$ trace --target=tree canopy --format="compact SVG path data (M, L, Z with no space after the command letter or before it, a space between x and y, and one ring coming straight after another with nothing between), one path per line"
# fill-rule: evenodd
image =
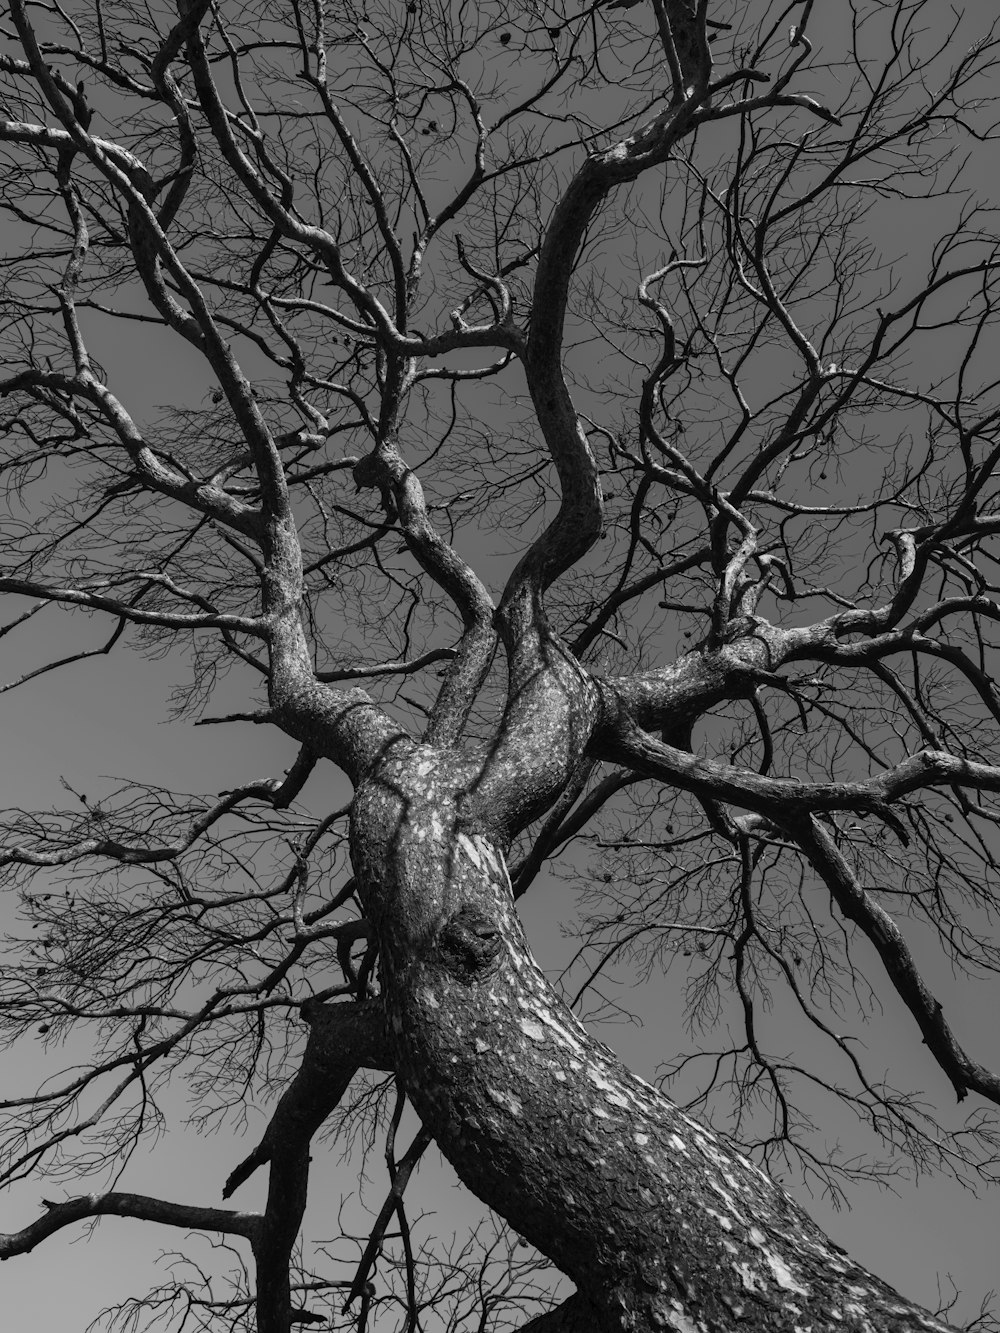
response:
M268 730L299 748L289 768L211 793L174 790L151 769L113 787L68 790L64 809L6 811L0 870L12 904L0 1020L10 1050L67 1044L65 1073L4 1092L2 1180L51 1182L43 1216L0 1238L0 1258L25 1253L59 1230L108 1213L221 1235L241 1258L229 1287L196 1267L108 1319L284 1333L292 1326L620 1328L942 1328L829 1243L772 1180L848 1197L856 1181L932 1170L989 1183L999 1147L1000 1074L937 995L948 969L991 995L997 972L1000 535L997 212L984 187L996 170L998 33L934 0L626 0L574 8L556 0L252 3L11 0L0 58L0 152L6 255L0 263L0 465L9 502L0 547L8 642L57 617L59 650L3 684L6 708L94 656L169 663L176 725ZM389 1181L349 1259L301 1234L314 1138L387 1157ZM449 1250L413 1242L404 1189L431 1142L505 1223ZM227 1164L213 1205L144 1193L140 1151L177 1118L217 1132ZM674 1006L657 1089L632 1075L587 1024L625 1014L640 982ZM560 876L574 886L577 951L559 978L535 964L515 904L553 895ZM859 1039L887 1005L901 1005L931 1093L912 1088ZM545 1315L552 1283L518 1238L533 1244L577 1289ZM224 1202L264 1167L270 1186L260 1214ZM256 1147L240 1141L253 1106L270 1116ZM330 809L333 768L347 794Z

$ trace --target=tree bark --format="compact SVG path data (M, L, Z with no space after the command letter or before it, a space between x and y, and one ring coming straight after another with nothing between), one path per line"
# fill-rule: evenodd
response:
M807 1330L864 1330L888 1333L946 1327L848 1258L760 1168L623 1066L611 1050L593 1039L548 983L530 955L514 906L504 855L477 804L469 761L409 741L390 746L357 791L352 815L352 853L364 906L380 937L387 1026L399 1075L421 1118L465 1184L571 1277L602 1330Z

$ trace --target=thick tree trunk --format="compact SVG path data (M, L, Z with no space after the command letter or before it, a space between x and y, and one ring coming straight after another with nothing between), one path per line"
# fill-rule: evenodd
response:
M402 741L393 744L356 792L351 847L366 909L381 937L385 1009L399 1073L419 1115L467 1186L506 1218L573 1280L603 1330L734 1330L898 1330L945 1328L848 1258L762 1170L623 1066L610 1049L591 1038L546 981L530 955L513 903L504 857L476 817L475 771L454 755Z

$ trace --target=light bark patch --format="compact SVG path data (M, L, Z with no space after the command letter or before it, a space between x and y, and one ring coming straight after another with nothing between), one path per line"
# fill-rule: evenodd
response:
M540 1024L526 1018L522 1018L519 1025L522 1032L533 1041L540 1042L547 1040L546 1029Z
M483 861L481 857L480 850L469 836L465 834L458 834L457 841L460 847L461 846L467 857L471 860L478 870L482 871L483 867Z
M703 1333L705 1325L691 1319L676 1302L672 1302L672 1307L666 1314L667 1323L679 1333Z
M763 1290L763 1285L748 1263L734 1265L735 1270L738 1274L745 1289L750 1292L759 1290Z
M519 1099L512 1094L486 1084L486 1092L495 1103L508 1111L511 1115L519 1117L522 1113L522 1105Z
M555 1032L561 1043L579 1053L583 1049L581 1043L561 1024L555 1018L548 1010L538 1010L535 1016L543 1023Z
M786 1290L792 1291L799 1295L808 1296L809 1292L808 1288L804 1287L796 1281L790 1268L781 1257L769 1251L765 1251L765 1257L778 1285Z

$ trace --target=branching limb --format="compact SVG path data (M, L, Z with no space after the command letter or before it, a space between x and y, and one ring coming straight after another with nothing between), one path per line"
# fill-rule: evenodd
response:
M774 819L780 810L817 812L843 810L873 813L888 821L904 842L907 836L899 821L888 809L890 804L915 791L935 786L958 786L1000 792L1000 767L961 759L940 750L925 750L875 777L853 781L810 783L791 778L775 778L719 761L703 758L669 745L629 725L597 736L591 752L651 777L657 777L705 799L734 804Z
M70 142L94 164L122 197L131 212L137 264L146 281L147 292L173 329L203 353L216 376L250 451L261 490L262 512L250 518L240 505L241 527L260 544L266 561L262 582L262 609L271 656L270 695L276 721L290 734L342 765L352 778L365 770L399 729L360 691L339 694L317 683L301 619L302 554L289 504L286 478L279 450L249 383L211 312L204 295L179 258L148 201L148 177L136 183L136 171L126 173L101 151L78 121L42 57L22 0L16 0L11 12L35 79L70 136ZM246 172L246 184L259 202L275 203L255 169L235 143L227 116L219 101L196 26L208 6L199 2L181 23L205 112L232 166ZM68 379L30 370L0 386L0 393L41 384L47 378L56 378L56 390L86 393L109 417L140 470L152 471L160 481L161 467L117 401L90 370ZM179 484L168 475L172 490L182 501L205 500L203 486L186 478ZM183 311L163 286L157 269L162 264L191 310ZM242 628L214 623L222 617L188 618L180 627ZM292 229L297 238L316 243L319 233L296 222ZM361 308L370 319L376 314L371 301L362 300ZM334 263L337 248L331 242L323 252ZM212 493L210 511L220 508L218 498ZM236 504L221 491L231 510Z
M392 1158L392 1144L401 1111L401 1095L393 1122L388 1153L391 1176L391 1185L385 1201L373 1227L344 1305L345 1311L364 1291L371 1271L383 1242L388 1225L394 1214L401 1214L403 1196L411 1174L426 1149L434 1139L424 1127L418 1131L402 1159L397 1163Z
M178 629L217 629L260 637L264 637L265 627L262 618L208 612L200 615L186 615L146 610L130 602L125 602L85 588L61 588L34 581L15 578L0 578L0 592L7 592L105 612L136 624L146 624ZM131 577L136 581L168 585L172 581L154 573L138 573Z
M376 1000L361 1002L304 1006L303 1016L310 1025L310 1032L300 1069L279 1102L261 1142L229 1175L223 1191L223 1198L229 1198L256 1170L293 1143L308 1148L309 1141L339 1103L358 1068L392 1069L381 1005Z
M286 809L300 792L315 763L315 754L306 747L300 754L284 779L269 779L247 784L228 793L191 823L185 833L170 843L146 846L124 843L116 839L94 837L74 840L46 851L44 845L8 847L0 852L0 866L14 864L42 867L64 866L88 858L106 858L124 865L153 864L177 859L226 815L248 800L261 800L277 809ZM57 836L50 834L46 841L57 842Z
M39 401L45 401L45 393L84 399L93 405L118 438L137 476L149 489L213 518L255 540L259 540L258 511L212 482L194 479L163 459L149 445L122 403L94 372L70 375L32 367L0 381L0 397L22 392Z
M222 1196L228 1198L261 1164L271 1163L267 1203L253 1242L257 1269L257 1316L259 1333L288 1333L292 1313L290 1263L307 1201L311 1141L316 1132L339 1103L359 1068L391 1068L381 1005L373 1000L361 1004L307 1005L302 1013L312 1027L300 1070L278 1104L260 1145L229 1175Z
M494 603L484 583L430 522L423 489L414 471L405 465L394 431L383 427L383 435L374 451L353 469L358 486L377 486L390 495L411 552L427 575L450 596L460 615L464 626L462 638L437 698L425 739L432 744L447 746L458 740L491 664L495 650Z
M0 684L0 693L4 693L44 674L92 657L110 654L123 635L127 622L121 618L112 632L100 647L79 652L46 663L24 673L13 680Z

